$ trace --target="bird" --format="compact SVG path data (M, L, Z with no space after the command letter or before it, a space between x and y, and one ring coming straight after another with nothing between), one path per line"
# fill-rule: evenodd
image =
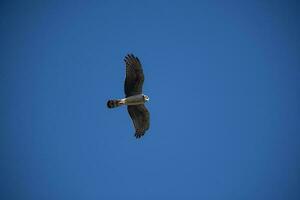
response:
M137 57L132 54L127 54L124 59L125 64L126 68L126 73L124 85L125 98L119 99L111 99L107 101L107 107L111 109L111 108L115 108L121 106L127 106L128 113L132 120L135 131L134 135L137 139L142 137L149 128L150 126L150 114L148 110L144 104L149 101L149 97L147 95L143 94L143 90L144 76L142 65L140 61Z

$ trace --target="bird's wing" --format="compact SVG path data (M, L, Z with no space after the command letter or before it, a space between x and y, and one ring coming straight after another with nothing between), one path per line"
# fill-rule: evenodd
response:
M142 67L140 62L139 59L132 54L128 54L125 58L124 60L126 65L126 75L124 87L126 97L132 96L134 95L141 94L144 80L144 76Z
M128 112L133 122L135 129L135 137L138 138L139 138L145 134L146 130L148 130L150 125L150 116L149 112L143 103L139 105L138 105L127 106Z

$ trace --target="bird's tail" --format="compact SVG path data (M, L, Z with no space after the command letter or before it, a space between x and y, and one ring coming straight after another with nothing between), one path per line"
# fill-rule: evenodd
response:
M118 107L125 104L124 103L122 100L118 99L114 99L112 100L108 100L107 103L107 107L109 108L113 108Z

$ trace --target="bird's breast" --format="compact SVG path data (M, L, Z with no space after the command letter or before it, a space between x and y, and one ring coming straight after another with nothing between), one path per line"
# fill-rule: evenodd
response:
M142 94L138 94L140 95L136 95L128 97L123 100L125 100L125 104L128 105L135 105L144 104L144 98Z

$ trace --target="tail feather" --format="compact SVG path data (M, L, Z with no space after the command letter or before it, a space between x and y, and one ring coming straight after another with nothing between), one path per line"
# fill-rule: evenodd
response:
M123 105L121 100L117 100L115 99L113 100L108 100L107 103L107 107L109 108L113 108Z

